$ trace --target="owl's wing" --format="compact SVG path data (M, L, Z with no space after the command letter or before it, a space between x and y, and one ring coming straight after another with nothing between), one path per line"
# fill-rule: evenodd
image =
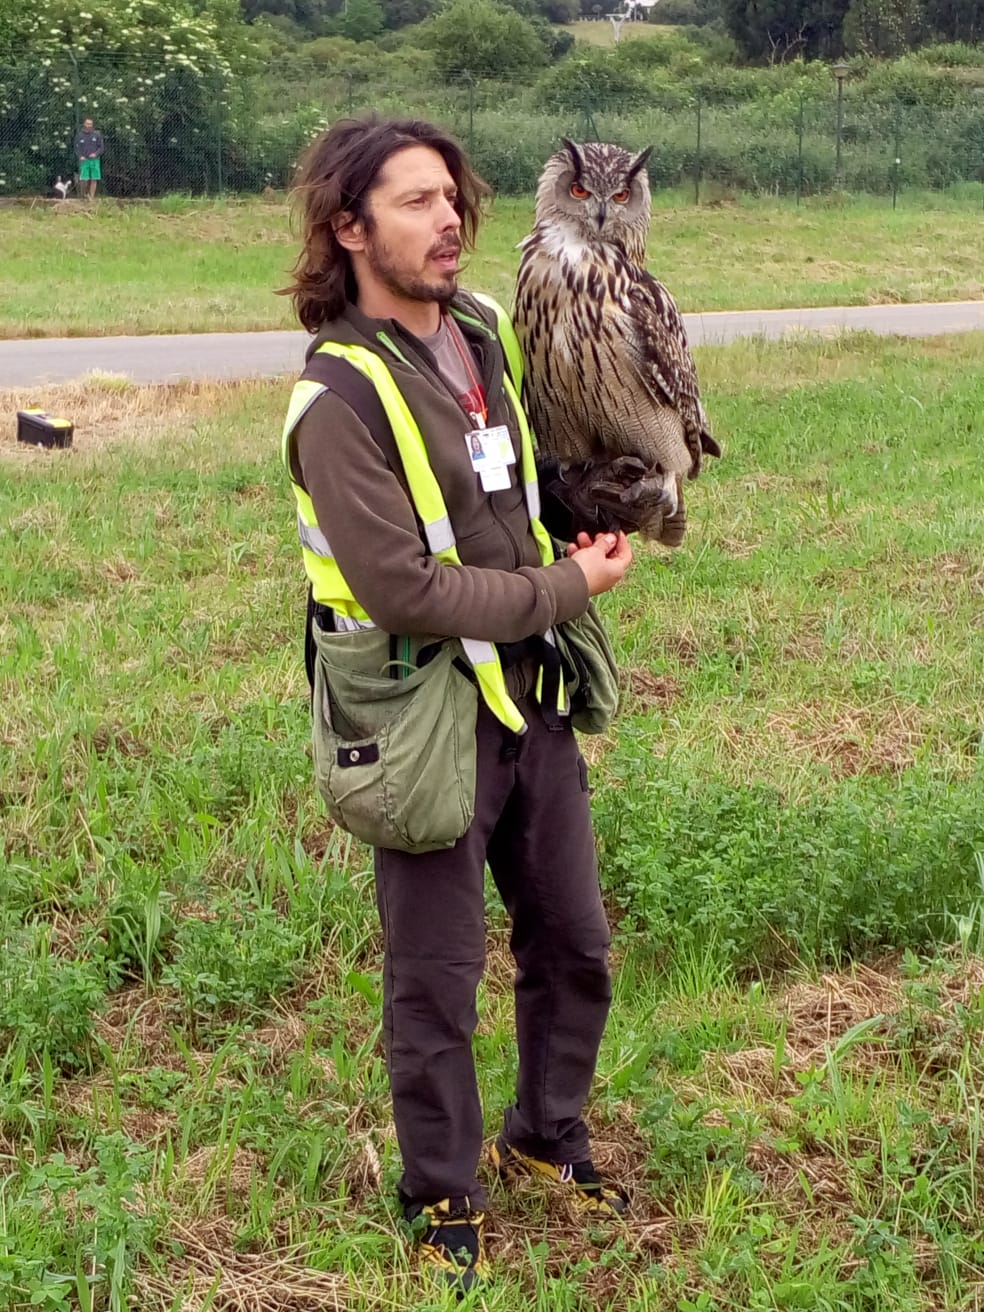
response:
M672 406L678 412L683 422L685 439L692 462L689 477L694 478L699 471L703 452L720 456L720 448L708 430L707 420L700 398L696 367L689 346L683 321L672 295L664 285L645 270L634 267L631 282L621 299L621 308L628 322L624 326L630 356L644 385L656 404Z

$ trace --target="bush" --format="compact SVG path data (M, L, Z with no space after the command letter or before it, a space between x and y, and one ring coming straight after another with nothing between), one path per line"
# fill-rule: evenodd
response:
M94 1016L105 1002L105 988L96 968L87 961L57 956L52 949L49 930L37 925L22 926L10 924L2 927L2 951L0 955L0 1059L8 1058L12 1051L18 1051L33 1064L47 1051L54 1066L69 1071L91 1067L91 1040Z
M943 108L951 107L967 94L957 78L947 70L930 67L916 57L908 56L897 60L866 64L862 92L866 100Z
M548 121L530 116L518 116L505 112L477 116L470 156L477 169L497 193L511 195L529 194L534 191L544 163L559 144L560 128L554 133Z
M420 28L420 39L434 52L439 73L445 77L459 76L466 71L476 76L497 77L525 75L543 66L547 59L548 53L536 27L514 10L493 0L453 0Z
M946 911L965 907L978 893L973 853L984 845L984 766L959 784L918 768L897 780L850 779L828 795L791 805L772 788L756 784L740 790L722 781L681 779L674 764L654 767L644 729L624 729L615 766L619 785L598 792L595 807L603 880L657 951L671 953L679 944L713 942L738 967L781 962L795 954L815 963L889 947L923 947L947 930Z
M612 57L622 66L637 69L651 69L655 67L675 67L682 68L686 60L702 62L700 50L682 33L675 32L659 36L649 37L621 43L612 53Z
M161 973L162 983L176 988L182 995L192 1026L213 1021L218 1013L244 1019L257 1015L267 999L290 988L307 947L302 934L267 907L254 907L241 898L212 901L207 919L189 917L181 921L176 929L174 959Z
M661 0L659 7L659 20L661 24L702 26L711 24L719 20L721 11L719 0Z
M588 109L592 112L616 110L622 113L633 106L646 106L653 101L652 84L642 73L618 60L612 52L591 50L571 56L542 76L535 86L535 96L538 104L548 110L578 113Z
M912 53L912 58L929 64L952 68L964 67L971 68L984 67L984 44L972 44L965 42L952 42L924 46L920 49Z

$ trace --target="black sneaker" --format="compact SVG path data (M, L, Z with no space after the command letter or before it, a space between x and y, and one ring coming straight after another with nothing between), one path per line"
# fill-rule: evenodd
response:
M468 1198L454 1200L446 1199L427 1205L412 1205L407 1208L407 1218L414 1230L418 1262L421 1270L435 1274L444 1284L466 1291L489 1279L484 1240L485 1213L471 1209Z
M577 1163L557 1163L523 1153L506 1142L501 1134L491 1146L490 1155L493 1167L506 1184L523 1177L539 1176L568 1188L577 1207L590 1217L607 1220L622 1218L628 1209L628 1199L622 1191L605 1184L590 1159Z

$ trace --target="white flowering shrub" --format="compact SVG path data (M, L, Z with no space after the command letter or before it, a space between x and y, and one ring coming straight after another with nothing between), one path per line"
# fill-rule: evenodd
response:
M218 148L238 81L251 69L249 30L240 21L235 0L208 0L200 8L182 0L2 0L12 13L0 36L0 166L7 191L47 189L57 174L68 175L75 169L72 146L77 125L90 116L105 137L104 170L116 194L150 194L175 188L213 189L218 183Z

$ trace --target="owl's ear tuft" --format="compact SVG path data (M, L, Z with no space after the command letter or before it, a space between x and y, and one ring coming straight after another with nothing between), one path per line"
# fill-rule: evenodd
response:
M631 182L637 175L645 166L654 148L653 146L649 146L637 155L627 172L627 179Z
M583 172L585 165L584 159L577 144L565 137L561 139L563 144L570 156L573 167L578 178L580 177Z

